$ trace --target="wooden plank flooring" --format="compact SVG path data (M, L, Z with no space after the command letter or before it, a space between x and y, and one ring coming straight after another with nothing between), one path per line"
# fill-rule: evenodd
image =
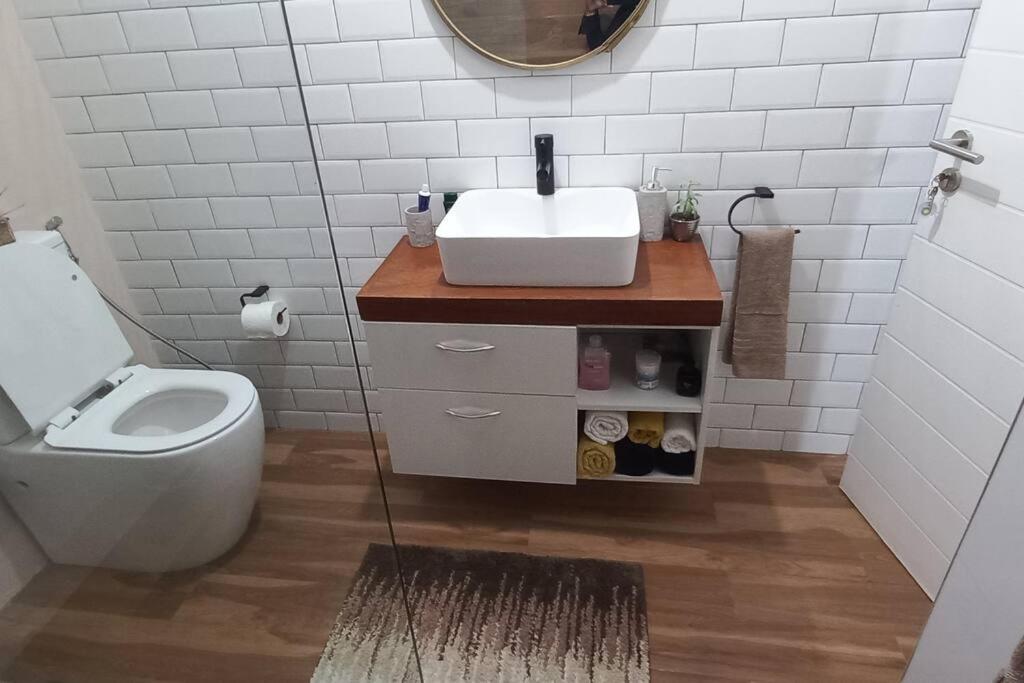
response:
M897 682L932 605L837 487L843 460L834 456L710 450L705 463L705 484L695 487L588 481L574 487L385 476L399 542L641 562L646 576L653 680L740 682ZM365 435L277 431L268 434L267 462L257 515L246 538L227 556L204 568L162 576L54 566L42 572L0 614L0 681L308 681L367 543L388 543L383 507Z

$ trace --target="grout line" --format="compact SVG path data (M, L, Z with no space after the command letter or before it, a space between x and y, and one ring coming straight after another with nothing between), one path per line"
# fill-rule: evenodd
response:
M868 54L868 61L871 61L872 55L874 50L875 42L876 41L881 17L880 13L875 15L875 22L871 43L869 47Z

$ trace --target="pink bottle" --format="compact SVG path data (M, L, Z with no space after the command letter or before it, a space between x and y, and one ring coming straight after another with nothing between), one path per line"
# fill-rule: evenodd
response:
M579 377L578 384L580 388L588 390L605 390L610 387L611 379L611 354L605 346L600 335L591 335L585 348L581 349L579 356Z

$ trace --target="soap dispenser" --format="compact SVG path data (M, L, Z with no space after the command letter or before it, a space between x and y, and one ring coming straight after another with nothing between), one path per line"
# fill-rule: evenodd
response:
M611 354L600 335L590 335L586 346L579 351L579 361L578 386L583 389L590 390L606 390L610 387L611 379Z
M659 172L672 170L667 168L655 167L652 172L650 181L642 185L638 193L638 205L640 221L640 237L642 241L659 241L663 239L668 215L668 203L667 190L660 182L658 178Z

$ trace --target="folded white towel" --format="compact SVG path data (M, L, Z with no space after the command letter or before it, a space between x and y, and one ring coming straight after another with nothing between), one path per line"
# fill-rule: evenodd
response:
M696 436L694 415L686 413L667 413L665 417L665 430L661 445L662 449L667 453L676 454L690 452L696 450Z
M627 413L614 411L586 411L583 430L586 436L598 443L603 445L620 441L627 435L629 429Z

